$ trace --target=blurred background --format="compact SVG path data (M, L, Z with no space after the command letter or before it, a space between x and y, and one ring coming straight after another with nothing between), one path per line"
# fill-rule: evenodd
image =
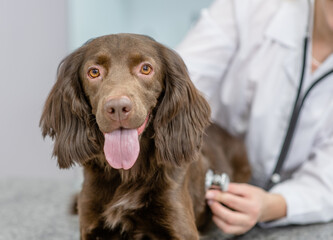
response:
M56 161L52 156L52 142L48 137L43 141L39 127L39 121L44 102L50 90L56 79L56 70L59 63L66 55L90 39L102 35L123 32L138 33L148 35L174 49L198 18L202 8L209 6L212 0L99 0L92 1L84 0L0 0L0 142L0 178L17 177L28 178L64 178L69 177L76 171L68 170L58 170Z

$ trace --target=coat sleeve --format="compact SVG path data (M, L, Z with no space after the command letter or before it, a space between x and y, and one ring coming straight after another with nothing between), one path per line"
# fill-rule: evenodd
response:
M192 80L196 86L205 96L209 100L214 90L217 91L217 85L222 78L237 48L237 33L234 13L233 0L217 0L207 9L202 10L200 19L190 31L183 41L178 47L177 50L186 64Z
M268 223L262 224L263 227L267 227L280 226L292 224L308 224L318 222L327 222L333 220L333 133L332 124L327 121L327 124L323 127L319 137L315 141L314 145L308 160L293 174L292 178L277 185L271 189L271 192L281 194L286 199L287 205L287 216L282 219Z

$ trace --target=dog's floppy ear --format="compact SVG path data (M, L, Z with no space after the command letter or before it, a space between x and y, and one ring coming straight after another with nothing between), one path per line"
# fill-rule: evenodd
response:
M40 125L43 137L48 135L55 140L54 145L53 155L58 158L58 164L60 168L68 168L74 164L74 162L81 163L92 158L100 151L98 141L98 131L96 131L93 117L91 113L91 108L85 97L81 84L79 74L80 68L82 64L85 46L83 46L65 58L58 67L57 80L50 93L45 104L43 112L40 121Z
M155 144L158 158L161 161L175 162L178 166L185 162L189 162L194 159L201 145L202 137L204 130L208 125L210 121L210 109L207 102L196 89L190 79L185 65L183 61L177 53L163 46L160 49L165 72L165 90L161 97L161 101L156 113L154 122L155 138Z

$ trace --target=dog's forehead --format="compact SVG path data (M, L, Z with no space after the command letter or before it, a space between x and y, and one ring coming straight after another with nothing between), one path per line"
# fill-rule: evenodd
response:
M87 55L93 58L100 58L100 56L104 56L106 58L117 58L118 60L123 59L128 59L129 57L133 57L137 59L141 58L142 60L146 58L153 58L159 55L157 51L156 45L157 43L152 39L148 37L142 35L128 34L115 34L101 37L96 39L92 41L87 44Z

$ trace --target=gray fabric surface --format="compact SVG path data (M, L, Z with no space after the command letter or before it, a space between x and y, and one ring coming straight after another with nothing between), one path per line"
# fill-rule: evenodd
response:
M64 180L20 179L2 179L0 182L0 240L72 240L79 239L79 228L78 217L69 214L69 207L74 190L74 183L70 179ZM292 240L333 239L333 222L326 224L318 224L306 226L293 226L281 228L269 229L263 229L256 227L245 235L236 237L228 236L224 236L216 229L211 231L209 235L202 238L204 240L236 239L237 240L262 240Z
M24 179L8 179L0 181L0 240L60 240L58 239L66 240L79 239L79 226L77 216L70 216L68 207L71 200L73 185L69 182L56 180Z

